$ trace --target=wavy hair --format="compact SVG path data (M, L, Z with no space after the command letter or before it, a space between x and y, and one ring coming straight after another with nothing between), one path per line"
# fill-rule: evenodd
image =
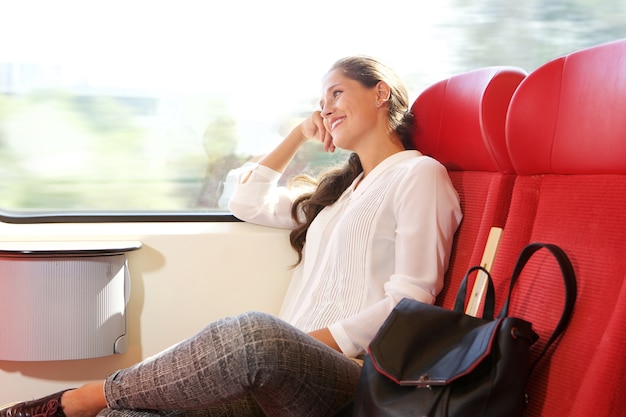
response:
M302 260L302 253L308 229L312 222L323 208L336 202L337 200L363 170L360 159L356 153L352 153L343 166L329 170L316 179L306 176L297 176L293 182L303 182L316 185L315 191L309 193L305 193L295 200L292 206L291 215L298 225L290 232L290 243L298 255L298 259L294 266L298 265ZM381 80L389 85L391 93L387 103L389 124L390 128L397 133L405 149L416 149L413 140L414 119L413 115L409 110L409 99L407 90L402 81L394 71L373 58L364 56L355 56L341 59L332 66L329 71L340 70L346 77L359 82L366 88L374 88Z

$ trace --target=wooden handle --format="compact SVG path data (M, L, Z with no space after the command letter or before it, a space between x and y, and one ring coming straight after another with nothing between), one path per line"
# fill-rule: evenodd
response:
M472 316L476 317L486 291L487 285L487 274L482 271L479 271L473 286L465 313ZM487 270L490 271L493 264L502 233L503 229L499 227L492 227L490 231L480 265Z

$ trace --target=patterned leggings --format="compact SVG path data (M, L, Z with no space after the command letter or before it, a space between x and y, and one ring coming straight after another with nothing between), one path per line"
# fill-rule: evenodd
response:
M356 363L286 323L270 315L253 312L223 319L210 324L199 333L159 354L127 369L118 371L105 380L105 396L109 407L99 413L99 417L143 417L188 415L193 416L272 416L330 416L355 394L361 368Z

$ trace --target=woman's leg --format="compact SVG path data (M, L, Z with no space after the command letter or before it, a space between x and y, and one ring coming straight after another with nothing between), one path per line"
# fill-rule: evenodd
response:
M352 361L291 326L269 315L261 313L247 313L239 316L226 318L213 323L191 338L176 345L169 349L130 368L116 372L106 380L104 390L108 406L113 409L158 410L207 410L250 397L268 416L328 416L355 394L361 368Z
M98 413L97 417L220 417L243 416L252 416L265 417L265 414L251 396L229 403L203 410L185 410L169 411L147 410L115 409L107 408L103 409Z

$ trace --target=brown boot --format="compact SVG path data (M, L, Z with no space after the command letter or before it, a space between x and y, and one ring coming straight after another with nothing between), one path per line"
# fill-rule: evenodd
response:
M0 409L0 417L66 417L62 410L61 403L61 395L68 390L64 390L40 399L13 404Z

